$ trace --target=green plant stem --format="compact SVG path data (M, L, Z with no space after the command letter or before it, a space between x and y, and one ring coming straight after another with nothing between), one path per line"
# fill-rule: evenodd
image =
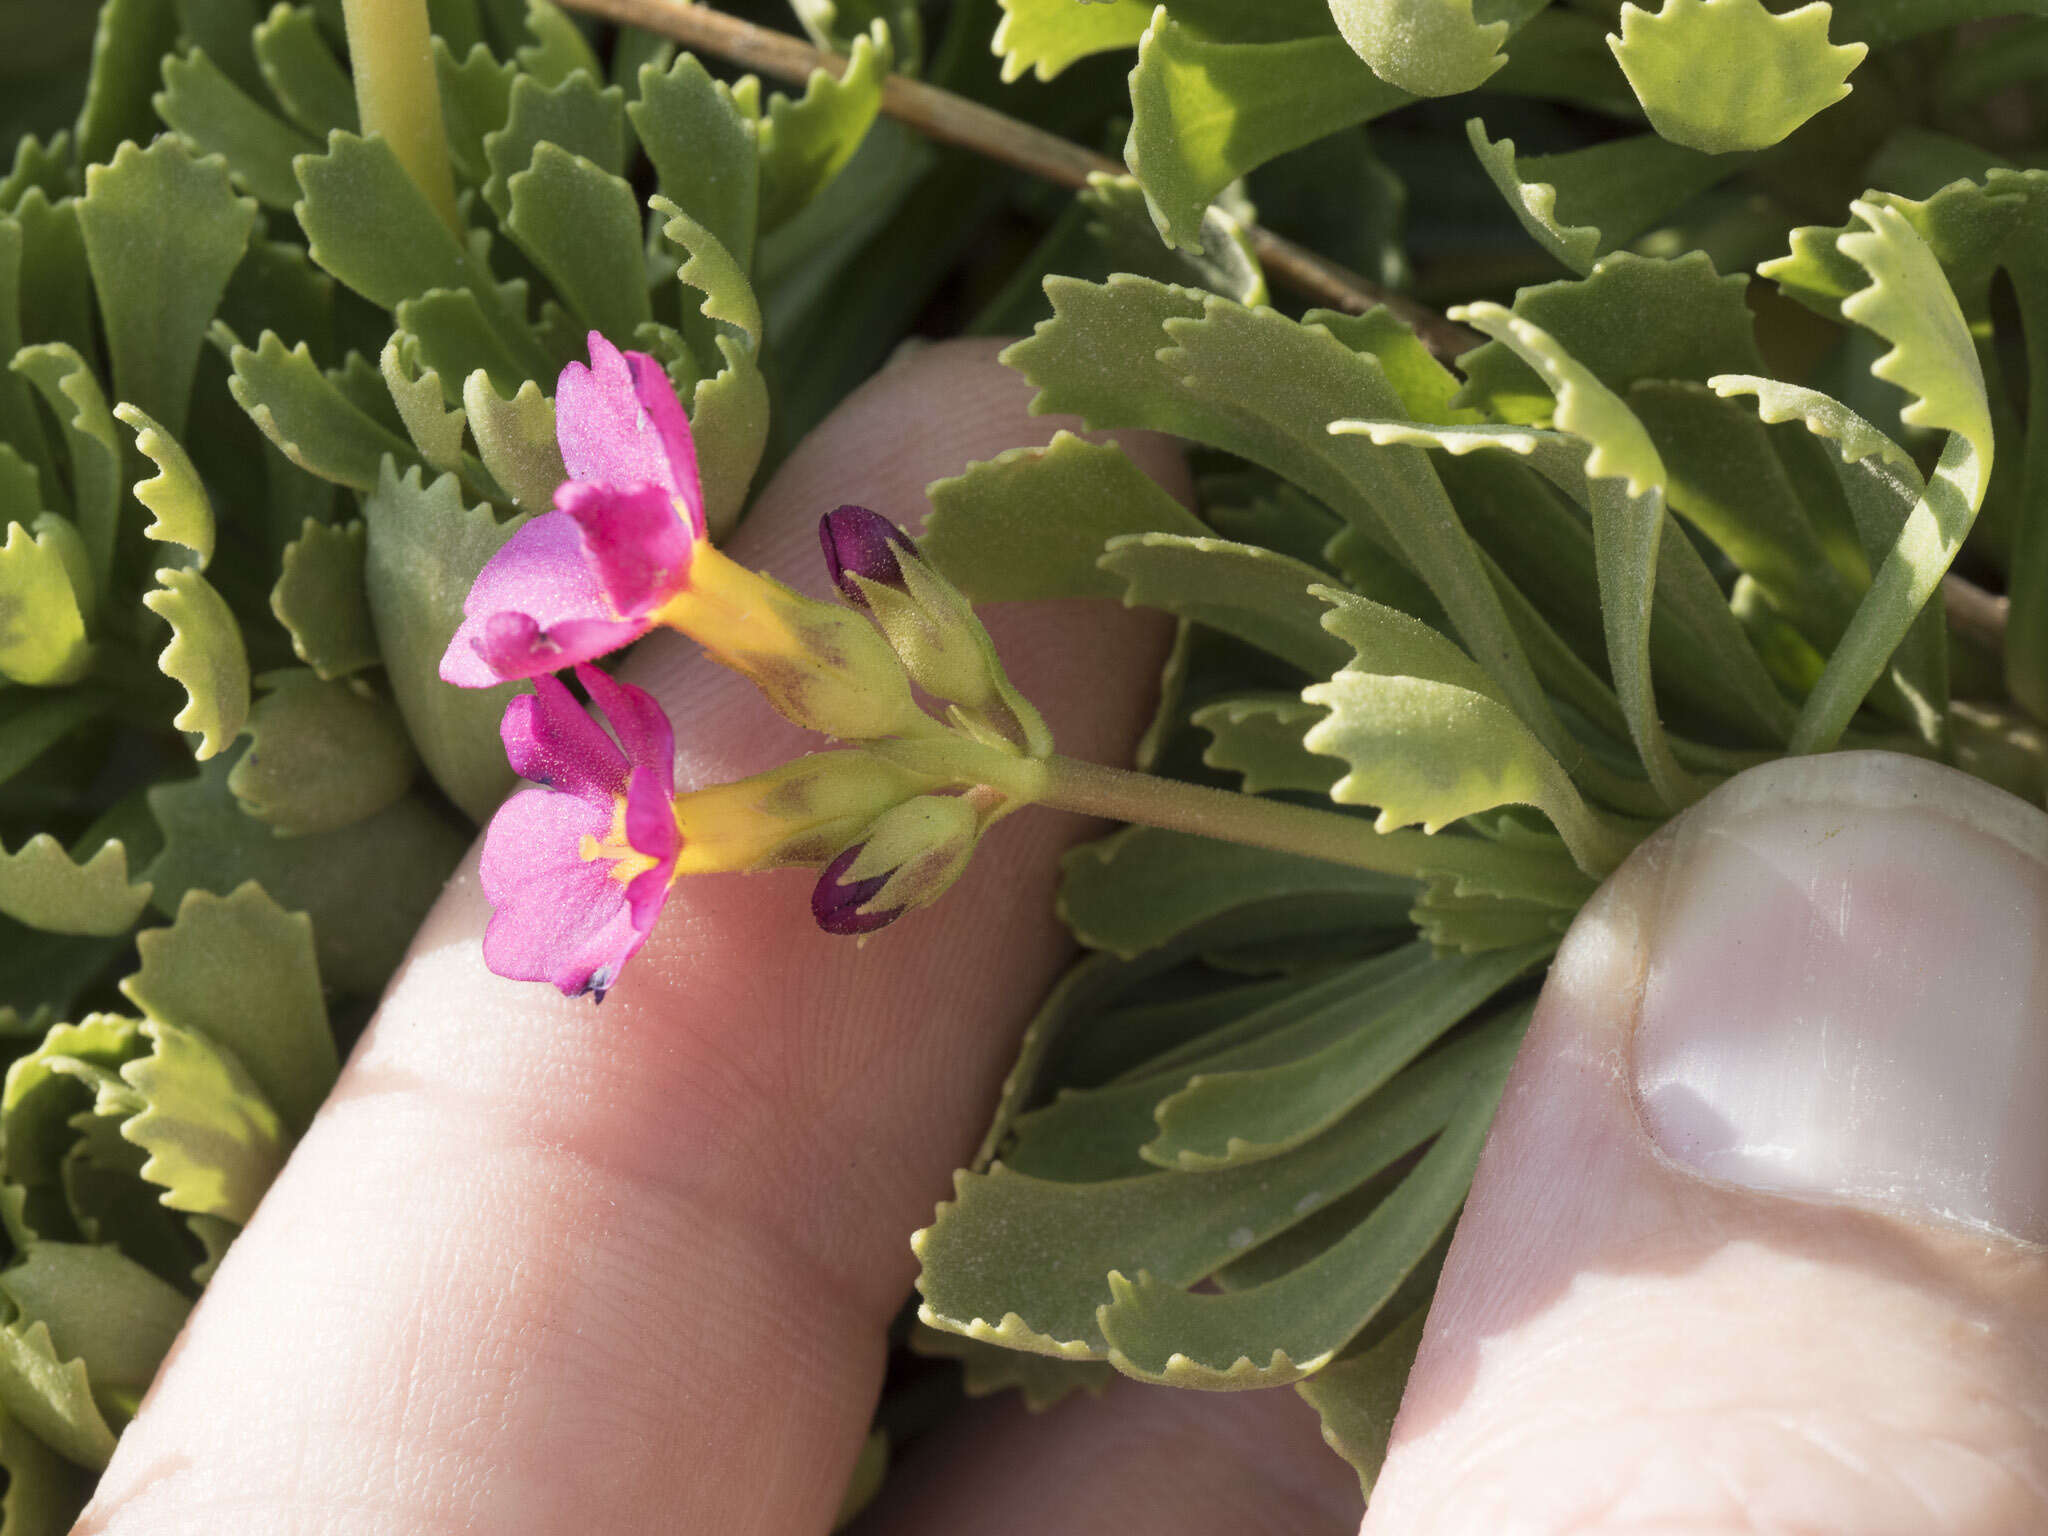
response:
M438 214L459 239L462 233L440 104L426 0L343 0L347 39L362 131L382 137Z
M1256 796L1199 786L1054 755L1043 762L1044 788L1037 801L1046 806L1185 832L1393 875L1473 877L1490 887L1505 879L1533 889L1554 886L1559 903L1576 907L1593 883L1565 860L1463 834L1428 834L1414 830L1376 831L1369 821Z

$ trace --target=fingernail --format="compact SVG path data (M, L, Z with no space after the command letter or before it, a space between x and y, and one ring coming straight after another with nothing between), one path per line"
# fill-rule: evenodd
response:
M1641 1115L1653 1140L1670 1159L1715 1180L1765 1191L1868 1206L2048 1242L2048 815L1955 769L1885 753L1789 758L1740 775L1672 825L1659 909L1653 919L1633 1067Z

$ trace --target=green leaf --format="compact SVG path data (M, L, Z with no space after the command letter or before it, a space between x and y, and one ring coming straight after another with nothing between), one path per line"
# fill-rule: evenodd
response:
M336 527L308 518L298 539L286 546L277 583L270 594L271 610L290 636L294 654L322 679L341 678L377 664L380 659L370 618L364 583L365 529L360 521Z
M78 598L62 550L61 519L52 519L35 532L18 522L8 525L6 543L0 546L0 676L31 686L51 686L76 680L90 664L90 652Z
M558 85L577 69L588 73L592 79L602 78L602 71L589 44L574 21L552 0L526 0L525 29L534 41L517 49L515 56L520 67L549 86Z
M152 1050L121 1065L119 1076L143 1106L121 1122L121 1136L147 1153L140 1177L162 1188L161 1204L172 1209L245 1224L285 1161L291 1142L281 1119L236 1056L195 1032L150 1019L141 1028Z
M1075 0L999 0L1003 15L992 40L992 49L1002 60L1001 79L1010 84L1031 70L1039 81L1050 81L1082 57L1138 45L1152 20L1154 7L1150 0L1103 0L1077 4Z
M1203 242L1202 213L1230 182L1285 153L1408 104L1414 97L1374 76L1338 37L1324 36L1269 43L1211 42L1159 8L1144 34L1130 82L1132 123L1124 160L1145 190L1156 225L1170 245L1197 250Z
M10 169L0 177L0 211L13 211L32 190L41 190L47 202L58 202L69 196L76 184L71 131L60 129L45 139L27 133L16 140Z
M149 142L157 128L150 98L158 82L159 61L174 48L179 26L174 8L160 0L108 0L100 7L89 78L75 132L80 165L97 166L113 158L124 141Z
M293 670L265 677L266 694L252 708L246 730L252 742L229 775L228 786L248 814L272 827L277 835L294 837L346 827L377 813L401 797L412 784L419 763L393 707L358 681L324 681L311 671Z
M94 1472L104 1468L114 1449L114 1434L94 1399L90 1375L84 1360L60 1357L46 1321L30 1319L0 1327L0 1402L9 1416L70 1462ZM110 1249L97 1249L115 1258L120 1257Z
M196 468L178 441L136 406L125 402L115 405L111 415L134 431L136 451L156 464L158 474L133 486L134 497L153 517L143 533L153 540L181 545L194 555L193 568L203 572L212 557L215 539L215 520L212 506Z
M1303 741L1306 732L1325 717L1325 711L1292 695L1235 695L1206 705L1192 712L1191 721L1213 738L1202 756L1205 765L1242 776L1241 790L1248 795L1290 790L1327 795L1344 771L1330 759L1310 753Z
M49 343L16 352L9 366L38 389L63 430L70 469L70 486L75 525L83 542L92 579L85 593L107 593L110 587L121 497L119 445L103 393L85 360L68 344Z
M418 338L402 330L394 331L380 354L379 363L382 378L421 458L435 471L461 473L466 415L460 407L447 408L440 374L420 363Z
M534 380L526 380L509 400L499 395L485 369L471 372L462 389L469 428L485 468L522 511L541 512L551 508L553 492L567 477L557 442L554 405Z
M508 180L510 211L504 223L508 234L550 281L582 327L625 338L651 319L639 205L628 183L593 162L546 142L535 146L530 166Z
M27 382L10 370L0 370L0 446L6 446L9 458L9 505L3 509L14 521L32 521L37 513L59 504L61 482L45 436L43 422ZM21 282L23 274L24 234L18 218L0 217L0 358L11 359L24 343L21 325Z
M1067 1360L1003 1347L916 1323L905 1340L911 1352L921 1357L956 1360L962 1367L961 1389L969 1399L978 1399L1008 1390L1021 1391L1027 1412L1040 1413L1079 1391L1098 1397L1115 1379L1115 1372L1104 1363L1087 1360Z
M294 465L320 477L365 492L377 484L379 465L387 455L406 465L417 459L412 444L360 408L316 363L304 342L288 350L274 332L264 332L256 348L248 348L222 325L215 328L216 341L231 365L229 392L262 431Z
M1822 2L1774 15L1758 0L1665 0L1661 11L1649 13L1628 2L1621 7L1619 36L1608 41L1656 132L1677 144L1714 154L1766 148L1784 139L1805 121L1850 94L1847 79L1869 51L1864 43L1833 46L1827 40L1832 7Z
M354 132L358 127L357 108L351 81L322 36L312 7L279 5L253 30L252 41L257 66L278 104L299 128L323 142L329 132L338 129Z
M1297 324L1271 310L1248 310L1213 296L1205 302L1201 321L1168 318L1163 328L1174 345L1157 355L1160 366L1179 375L1186 388L1285 435L1286 446L1274 468L1312 492L1377 543L1399 554L1426 583L1463 642L1485 662L1510 707L1555 752L1570 742L1544 696L1473 543L1427 459L1419 448L1382 448L1325 431L1327 423L1367 400L1391 416L1401 408L1375 358L1352 350L1322 327Z
M1303 323L1321 326L1354 352L1370 355L1398 400L1403 414L1414 421L1447 425L1480 422L1482 413L1455 403L1462 380L1433 356L1408 323L1384 306L1375 306L1360 316L1321 309L1310 310Z
M1509 804L1533 804L1551 818L1582 870L1605 875L1627 851L1632 841L1591 812L1563 769L1507 707L1489 676L1451 641L1406 615L1334 588L1320 589L1333 608L1325 623L1332 633L1354 647L1357 657L1326 683L1303 689L1304 700L1327 707L1331 716L1304 737L1310 751L1342 758L1351 768L1330 792L1338 803L1377 806L1380 832L1419 823L1427 834L1474 813Z
M90 1473L57 1455L23 1425L0 1412L0 1469L6 1473L6 1492L0 1495L0 1536L61 1536L70 1531L92 1492L94 1481Z
M1624 395L1643 378L1703 381L1718 373L1763 371L1747 299L1748 279L1740 273L1721 276L1703 252L1665 261L1621 252L1603 258L1588 277L1525 288L1517 294L1512 313L1548 332L1611 391ZM1468 380L1458 402L1510 422L1543 423L1550 419L1553 396L1534 371L1501 342L1489 342L1456 360Z
M1532 3L1488 5L1489 20L1479 21L1473 0L1330 0L1331 12L1345 40L1381 79L1416 96L1444 96L1475 90L1507 62L1500 50L1516 26L1542 7Z
M175 136L164 136L142 150L124 143L108 163L89 166L78 217L107 338L116 397L135 404L174 436L182 436L199 349L231 275L246 250L257 219L257 203L233 193L226 163L218 157L195 159Z
M386 310L442 290L468 289L480 321L495 342L519 362L518 378L552 374L554 362L489 273L481 232L473 233L467 247L456 239L380 137L365 138L337 131L329 136L327 153L299 158L294 168L305 197L294 207L314 261L346 285ZM428 341L428 326L401 310L398 324ZM468 368L451 368L430 355L428 361L450 377L467 376Z
M244 813L225 784L233 761L226 755L209 763L198 778L156 785L148 793L149 809L165 835L164 849L144 873L155 884L154 904L168 913L194 888L225 895L247 880L257 880L281 906L312 916L320 976L340 993L371 999L382 988L470 840L467 833L425 796L409 795L375 816L340 831L284 840Z
M43 1241L31 1244L20 1262L0 1272L0 1290L15 1307L15 1316L1 1332L0 1400L25 1424L35 1422L17 1406L16 1395L31 1378L19 1370L22 1356L35 1350L24 1335L45 1328L52 1358L82 1363L94 1402L109 1422L124 1423L133 1413L190 1310L190 1299L111 1247ZM68 1385L42 1402L43 1409L68 1416L73 1397ZM58 1443L54 1447L70 1455L71 1447Z
M1614 140L1558 155L1517 157L1513 140L1488 141L1481 119L1471 118L1465 125L1473 150L1519 222L1539 245L1576 273L1588 274L1597 258L1631 242L1694 197L1733 173L1739 164L1701 154L1652 134Z
M1362 1353L1341 1357L1295 1386L1296 1391L1320 1416L1324 1441L1357 1470L1363 1496L1369 1498L1383 1464L1394 1421L1422 1336L1427 1310L1416 1311Z
M626 108L639 142L655 168L660 192L716 237L743 270L751 266L760 203L762 170L756 141L758 111L751 95L742 98L725 82L713 80L695 56L682 53L666 71L647 66L639 74L639 98Z
M24 343L51 341L67 343L87 356L95 352L92 306L76 197L66 196L53 204L40 188L30 188L16 205L12 213L22 232L20 285L21 339Z
M536 150L544 142L573 157L590 160L607 175L620 176L625 166L626 122L623 91L616 87L600 87L593 77L577 73L550 88L529 74L513 78L502 127L483 135L483 151L491 173L482 190L486 201L504 222L512 213L510 179L533 165Z
M1206 537L1151 532L1112 538L1097 564L1125 585L1124 604L1157 608L1223 631L1287 661L1315 677L1325 677L1346 660L1347 648L1323 628L1324 607L1310 592L1325 582L1325 572L1272 551Z
M85 863L74 863L57 839L44 832L28 839L12 854L0 845L0 912L44 932L111 936L127 932L149 901L151 889L148 883L130 884L126 849L120 840L107 840Z
M260 16L260 0L171 0L180 17L182 42L204 48L221 66L240 89L252 95L259 95L265 90L254 55L252 34Z
M1649 435L1624 402L1542 330L1497 305L1484 303L1455 309L1452 315L1511 347L1554 391L1557 427L1588 445L1583 465L1592 520L1601 609L1615 689L1650 780L1668 809L1676 811L1699 797L1706 788L1679 766L1664 732L1654 690L1649 643L1652 599L1656 588L1661 544L1667 535L1663 491L1668 475ZM1673 527L1668 536L1677 541L1684 535Z
M766 118L758 124L760 229L765 233L788 221L844 169L880 112L883 83L895 62L887 28L878 25L869 35L855 40L843 75L836 78L823 68L813 69L802 97L794 100L778 92L770 97Z
M1411 880L1322 861L1152 828L1133 827L1076 848L1065 856L1058 904L1060 915L1083 944L1131 959L1220 914L1262 902L1298 898L1329 904L1343 897L1353 909L1353 927L1403 924L1418 887Z
M162 568L156 572L157 587L144 595L143 604L171 625L172 639L158 657L159 670L186 690L188 703L171 722L177 729L200 735L193 755L202 762L222 751L240 731L249 709L250 668L239 624L225 600L206 579L193 570Z
M1839 248L1870 275L1870 285L1843 301L1843 315L1893 344L1872 366L1871 373L1914 396L1900 416L1907 424L1950 434L1935 471L1873 576L1870 588L1801 711L1788 747L1795 752L1830 750L1939 585L1974 521L1991 474L1993 442L1983 373L1962 312L1930 248L1898 209L1859 201L1850 206L1868 230L1841 237Z
M311 921L303 912L287 912L252 880L224 897L201 891L186 891L170 928L149 929L136 937L140 969L121 983L121 991L151 1019L191 1031L232 1052L293 1132L303 1131L338 1074L338 1061L321 994Z
M1373 994L1370 1007L1358 1010L1352 1030L1320 1049L1278 1064L1236 1071L1204 1070L1153 1108L1160 1132L1139 1151L1147 1161L1168 1169L1204 1171L1261 1161L1303 1144L1367 1100L1444 1033L1554 951L1555 940L1532 947L1497 951L1478 957L1436 955L1426 967Z
M139 1021L109 1014L91 1013L75 1024L54 1024L32 1050L16 1057L8 1067L0 1110L0 1166L9 1185L19 1188L53 1185L61 1178L63 1158L74 1137L73 1119L81 1109L90 1109L96 1083L106 1081L123 1063L146 1049ZM13 1234L25 1224L19 1212L7 1213L8 1201L0 1200L0 1210ZM27 1225L34 1226L36 1198L30 1197Z
M758 362L764 327L760 306L741 266L712 233L659 194L649 204L663 219L662 238L688 255L677 271L678 281L703 293L697 312L716 327L716 346L725 366L695 383L689 410L703 490L707 525L713 539L720 539L735 525L767 443L770 405L767 387Z
M1528 1016L1525 1009L1496 1021L1477 1037L1493 1047L1490 1057L1472 1061L1462 1101L1426 1155L1365 1220L1311 1261L1265 1284L1222 1293L1195 1293L1142 1269L1133 1280L1118 1270L1108 1276L1113 1301L1098 1314L1112 1366L1138 1379L1211 1389L1271 1385L1299 1379L1328 1364L1367 1324L1447 1231L1463 1201L1514 1050Z
M290 209L300 193L291 165L296 154L319 152L320 144L248 96L198 48L188 48L183 54L166 56L162 66L165 89L154 98L159 115L204 153L221 155L240 186L270 208Z
M1078 200L1087 213L1086 229L1106 253L1111 269L1202 287L1249 306L1264 304L1269 298L1265 274L1240 219L1215 203L1200 212L1199 240L1185 250L1162 244L1149 212L1144 190L1134 177L1092 172Z
M462 604L479 571L519 526L519 520L498 524L488 510L465 507L457 480L445 474L426 485L417 467L401 475L387 462L363 507L368 533L365 579L371 615L394 697L415 746L441 789L475 822L486 820L513 782L497 730L513 684L487 690L454 688L439 680L439 661L462 618Z
M451 162L464 181L480 187L493 172L485 152L485 137L503 126L509 114L511 92L519 71L511 61L500 63L482 43L475 43L458 62L448 38L438 35L434 39L437 79Z
M1113 444L1095 444L1061 430L1046 447L1016 448L931 485L928 492L933 509L918 542L925 559L976 603L1079 596L1120 597L1126 582L1096 563L1108 542L1121 536L1154 532L1200 536L1206 527Z
M956 1174L955 1196L911 1242L921 1261L919 1320L940 1331L1069 1360L1103 1358L1106 1342L1099 1324L1116 1275L1144 1272L1169 1285L1191 1285L1377 1176L1442 1128L1471 1089L1474 1068L1504 1070L1515 1033L1496 1025L1415 1065L1381 1103L1367 1105L1294 1154L1259 1165L1202 1174L1148 1171L1125 1177L1074 1182L1038 1177L999 1162L984 1175Z

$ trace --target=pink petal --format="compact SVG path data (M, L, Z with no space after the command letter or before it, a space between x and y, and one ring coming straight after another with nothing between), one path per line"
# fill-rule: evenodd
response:
M644 941L653 913L641 924L623 884L612 876L610 861L580 858L583 836L605 837L611 827L612 804L540 789L528 789L512 796L492 819L480 865L481 885L494 910L484 937L484 959L493 973L513 979L550 982L570 996L593 990L602 993Z
M571 480L620 486L646 482L660 486L685 508L694 532L703 532L702 496L693 441L684 412L659 364L645 353L623 354L597 331L588 336L590 366L570 363L559 376L556 403L558 442Z
M535 678L535 692L509 701L501 726L501 735L512 767L521 778L586 799L608 802L628 785L629 766L617 746L559 679L545 675Z
M664 489L650 484L622 486L569 482L556 489L555 506L574 521L581 532L583 562L603 595L610 616L639 619L686 588L696 541Z
M522 526L480 572L464 604L465 619L453 636L439 666L442 680L464 687L488 687L510 679L533 676L618 649L646 631L647 623L619 620L610 609L585 556L581 529L573 517L550 511Z
M707 536L700 475L691 427L666 372L650 354L627 351L626 357L638 398L660 440L675 475L674 495L686 510L691 527L697 539Z
M623 746L626 761L634 767L655 770L664 794L673 794L675 749L673 727L666 713L647 691L616 680L594 666L578 665L575 673Z
M681 845L681 837L673 807L673 792L663 781L664 776L650 767L640 767L633 770L626 795L625 829L627 840L637 852L656 859L661 866L672 865Z
M672 861L643 872L625 887L626 901L636 928L642 938L651 931L666 900L674 879ZM628 956L639 948L637 940Z

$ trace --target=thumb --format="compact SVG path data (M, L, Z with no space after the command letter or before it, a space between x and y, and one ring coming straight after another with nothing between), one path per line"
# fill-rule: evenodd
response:
M1992 1534L2048 1528L2048 817L1976 779L1914 759L1871 753L1782 760L1732 780L1643 846L1583 911L1561 949L1475 1179L1365 1525L1368 1534L1808 1531Z

